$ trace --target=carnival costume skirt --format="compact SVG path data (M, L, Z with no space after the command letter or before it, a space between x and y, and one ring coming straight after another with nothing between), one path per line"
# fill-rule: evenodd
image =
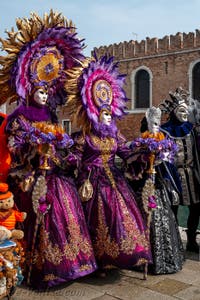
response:
M37 217L32 208L31 196L27 193L21 193L20 201L16 201L19 208L27 212L28 216L24 223L26 254L26 264L27 268L25 275L28 282L33 288L42 289L54 286L88 274L96 270L97 267L82 207L76 188L72 179L60 176L50 175L46 177L47 191L46 204L49 205L49 209L42 219Z
M145 264L143 263L151 261L151 256L147 232L143 219L136 203L134 195L130 187L121 173L115 166L110 168L112 176L109 179L103 168L94 167L91 172L90 180L93 186L93 197L88 201L83 203L86 219L91 237L97 262L100 268L115 266L121 268L130 268L136 265Z
M164 185L158 184L156 191L156 197L157 207L152 211L150 231L150 237L152 249L153 263L151 267L153 274L166 274L175 273L181 270L184 260L184 251L178 227L175 217L170 205L170 200L169 200L167 191Z

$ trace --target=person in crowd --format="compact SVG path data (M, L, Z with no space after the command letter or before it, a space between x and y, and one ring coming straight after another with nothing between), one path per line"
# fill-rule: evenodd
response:
M73 91L72 96L68 103L71 104L72 111L76 111L74 122L81 130L73 135L74 140L73 153L78 159L78 171L77 184L79 192L83 202L83 206L98 265L101 269L105 269L111 266L122 268L131 268L135 265L144 265L151 262L151 255L146 226L136 203L135 196L131 188L128 184L123 174L115 165L115 154L125 160L130 155L131 151L126 145L126 141L116 126L115 119L122 116L124 112L125 103L127 100L123 87L125 77L119 74L117 67L112 58L105 56L98 59L96 56L90 60L86 60L79 77L72 77L67 82L67 89Z
M189 112L188 121L192 123L194 127L194 132L196 136L197 143L197 147L199 150L200 146L200 102L199 100L195 100L191 98L189 98ZM200 152L199 155L200 157Z
M136 185L138 188L137 193L140 204L143 204L142 209L145 217L149 223L150 231L150 240L152 252L153 262L149 269L153 274L166 274L175 273L181 270L184 260L184 251L178 227L175 216L171 208L172 203L177 206L181 192L181 184L177 173L172 163L175 147L173 150L173 142L169 140L166 140L164 134L160 131L161 115L161 109L154 107L147 109L145 116L141 123L141 129L142 133L140 139L143 144L142 150L143 154L145 143L149 143L149 148L154 146L154 150L148 149L145 151L149 161L153 153L155 156L151 167L149 163L147 163L143 171L141 180L132 181L131 185L136 189ZM145 202L148 195L149 209L145 212ZM133 143L138 143L139 139L137 139Z
M162 131L174 141L178 146L179 150L176 155L175 159L175 163L181 180L182 190L181 196L179 204L189 206L189 214L187 222L187 241L186 250L199 253L199 246L196 240L196 235L199 222L200 210L200 165L197 146L196 137L193 124L188 121L189 109L188 105L189 103L189 94L181 88L177 88L175 92L170 92L170 100L165 100L160 105L161 110L169 114L169 120L161 126ZM176 206L174 210L176 214L177 212Z
M27 217L24 223L24 243L26 255L24 275L28 284L39 290L51 287L91 273L97 269L96 263L80 199L74 182L65 166L69 167L74 158L69 154L73 141L57 123L56 106L65 103L67 93L64 87L64 82L66 78L66 70L79 65L79 61L83 60L82 50L83 46L81 41L77 37L73 25L60 14L51 11L41 19L37 14L32 14L31 19L17 19L19 31L9 33L9 38L2 42L4 50L10 52L5 60L1 60L2 67L0 73L0 85L12 100L18 99L19 105L7 118L6 133L8 137L8 147L10 151L12 161L9 176L10 187L14 195L15 202L19 210L27 211ZM8 78L7 82L2 82L3 75ZM11 61L9 60L11 48L13 52Z

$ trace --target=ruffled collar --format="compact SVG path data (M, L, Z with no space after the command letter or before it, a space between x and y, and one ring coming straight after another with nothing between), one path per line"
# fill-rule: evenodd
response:
M116 125L113 119L111 123L109 126L101 122L93 124L92 133L96 135L101 138L109 137L116 138L118 130Z
M27 119L32 122L36 121L37 122L46 121L50 121L51 119L51 117L49 109L47 106L42 106L33 102L28 106L27 106L23 104L16 108L13 113L11 113L8 117L8 121L19 116L20 115L22 115Z
M161 129L163 132L167 132L170 136L175 137L183 137L189 134L193 128L193 124L189 122L181 122L177 120L169 120L168 122L162 125L161 124Z

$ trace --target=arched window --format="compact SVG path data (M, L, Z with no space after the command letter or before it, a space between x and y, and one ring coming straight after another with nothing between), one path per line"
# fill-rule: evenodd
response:
M192 98L198 100L200 100L200 62L199 62L195 64L192 71Z
M135 77L135 108L148 108L150 103L150 80L149 73L145 70L138 70Z
M132 71L131 77L132 89L132 109L136 112L140 112L146 110L146 108L149 108L152 104L152 80L153 76L151 71L148 67L144 66L140 66L140 67Z

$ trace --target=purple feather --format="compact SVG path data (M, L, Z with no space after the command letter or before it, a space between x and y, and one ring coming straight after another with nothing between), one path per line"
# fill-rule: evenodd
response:
M77 33L71 32L71 28L66 28L61 26L59 27L54 27L45 29L41 32L40 32L35 40L26 44L21 50L11 72L11 85L16 88L16 92L20 97L25 98L29 95L35 84L38 86L48 85L51 95L55 95L58 91L63 90L56 99L56 105L60 105L60 103L64 103L66 99L62 99L67 95L64 92L64 82L66 79L66 73L63 71L67 68L77 67L79 61L83 61L84 57L85 58L82 52L84 46L83 41L77 38ZM49 82L40 80L35 72L31 74L31 65L34 61L38 61L41 57L47 53L52 53L56 55L55 51L50 47L56 47L57 51L61 54L61 59L59 60L60 68L58 75L59 75L56 79ZM53 65L47 64L45 70L46 74L53 72Z

